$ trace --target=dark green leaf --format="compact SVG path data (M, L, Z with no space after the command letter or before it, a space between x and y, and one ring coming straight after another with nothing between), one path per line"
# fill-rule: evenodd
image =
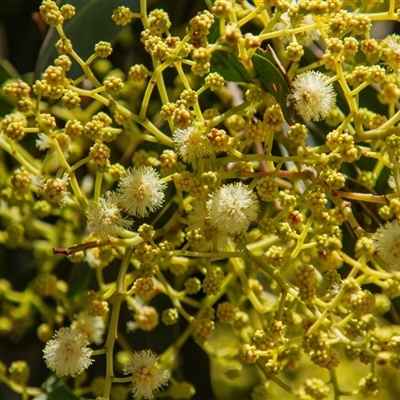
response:
M211 27L209 31L209 36L208 34L207 39L210 44L214 44L218 39L220 36L220 25L219 20L215 20Z
M67 389L59 378L54 375L47 379L43 385L44 393L37 396L32 400L82 400Z
M228 52L222 51L217 51L213 53L211 61L211 71L219 73L224 79L228 81L237 82L254 83L244 66L239 62L236 56Z
M93 0L86 1L78 0L70 0L66 3L73 5L76 9L76 14L72 19L65 22L64 29L67 38L71 40L74 50L84 61L93 53L95 44L100 41L105 41L112 42L118 35L124 27L116 25L111 17L114 10L121 5L121 0L107 0L109 1ZM55 30L51 28L41 49L36 70L37 75L41 73L50 65L58 55L54 46L59 39L59 37ZM123 5L130 8L134 12L139 12L139 0L124 0ZM75 77L79 75L79 68L74 71L71 71L70 76Z
M396 297L395 299L392 299L392 304L395 311L397 315L400 315L400 297ZM395 315L394 313L391 315Z
M281 108L286 121L290 123L294 121L295 122L304 123L294 110L293 106L287 104L287 97L289 93L289 86L283 74L276 65L276 62L272 54L272 49L265 51L258 49L252 58L253 65L259 76L261 83L265 90L269 92L277 101Z
M0 59L0 84L2 85L6 80L11 79L17 79L21 78L20 76L11 63L5 59Z
M88 289L90 282L94 276L94 269L89 267L87 263L79 263L73 265L72 271L69 278L68 291L68 297L72 298L80 296L82 293Z

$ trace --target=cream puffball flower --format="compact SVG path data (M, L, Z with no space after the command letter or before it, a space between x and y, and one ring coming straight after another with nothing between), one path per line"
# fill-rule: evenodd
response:
M131 215L139 217L144 217L148 216L150 212L153 212L160 208L164 200L164 191L166 188L166 183L160 180L158 172L154 168L147 166L140 166L138 167L130 168L120 180L119 182L118 195L121 206Z
M149 399L154 398L153 392L157 392L162 386L167 385L170 377L170 371L166 369L161 370L156 367L159 357L155 353L150 350L144 350L131 354L129 365L124 366L123 370L125 375L132 374L132 392L134 397Z
M336 106L336 94L334 90L333 85L329 83L329 78L320 72L313 71L309 71L298 75L292 83L292 92L288 98L293 101L297 112L307 121L311 120L318 121L326 118Z
M223 250L229 241L229 237L227 233L219 230L212 224L208 216L207 204L205 200L200 200L196 199L190 204L191 208L188 213L189 229L200 229L203 236L203 241L194 245L196 251L206 252L212 248L215 243L217 248Z
M172 137L175 147L179 155L185 163L193 163L198 158L206 157L210 152L208 139L201 129L194 126L191 126L185 129L176 129Z
M101 238L112 237L116 237L121 230L128 228L132 225L133 221L122 217L121 212L121 207L119 203L119 199L115 192L107 192L104 196L100 197L95 206L88 208L86 212L88 226L93 234Z
M378 254L391 270L400 270L400 222L396 220L395 221L387 223L379 228L376 232L373 239Z
M60 376L65 376L69 375L73 377L81 373L91 365L93 361L91 358L92 353L92 349L88 347L88 342L86 336L83 332L66 327L58 330L53 337L53 339L47 342L43 351L43 356L49 369L53 371Z
M212 227L208 218L208 213L206 203L204 200L200 200L196 199L190 204L191 208L188 214L189 227L192 229L198 228L204 231Z
M155 308L150 306L145 306L139 301L137 301L137 309L134 315L134 321L127 321L127 331L132 332L136 330L136 329L140 329L146 331L150 331L154 329L159 323L159 314Z
M71 328L82 332L86 335L89 342L99 345L103 342L103 337L105 329L105 324L103 318L99 316L95 316L91 315L86 311L81 311L77 316L76 320L72 321Z
M259 203L255 194L247 188L242 182L224 185L214 192L210 197L207 203L208 218L213 227L222 233L232 235L240 233L247 230L251 222L257 218L259 207Z
M313 30L307 30L296 36L297 41L304 46L308 46L321 38L321 32L317 29ZM295 17L294 25L292 22L287 12L286 12L281 15L280 20L275 26L275 30L277 31L290 28L295 28L298 26L298 22ZM307 27L315 24L312 14L306 14L302 21L302 26ZM291 40L291 35L281 36L282 43L288 44ZM297 5L292 2L292 5Z
M381 43L381 49L380 56L387 64L391 70L395 71L399 71L400 51L400 36L396 34L391 34L386 37Z

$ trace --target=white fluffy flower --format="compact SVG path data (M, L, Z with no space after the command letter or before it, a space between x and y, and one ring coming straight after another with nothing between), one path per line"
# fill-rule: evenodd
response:
M100 197L98 202L94 206L87 209L86 214L88 221L88 226L94 235L101 237L115 237L123 229L128 228L132 225L133 221L122 217L118 196L113 192L107 192L104 196Z
M40 132L39 134L38 132L38 137L35 141L36 146L40 151L53 150L54 147L51 142L49 136L42 132ZM63 134L61 135L57 135L56 140L60 139L59 141L62 151L64 155L68 155L69 151L69 145L70 139L67 135ZM57 157L56 152L50 152L54 158Z
M387 223L379 228L376 232L374 236L374 243L378 254L391 270L400 270L400 222L396 220L395 221Z
M310 45L315 41L319 40L321 38L321 34L320 30L316 29L314 30L309 30L302 33L304 34L299 35L299 43L300 43L305 46L309 46ZM315 24L315 20L314 20L312 15L310 14L306 14L303 20L303 26L307 27L312 25Z
M85 252L85 256L84 260L88 263L89 267L95 269L101 269L105 267L111 262L113 258L113 254L109 254L109 256L104 257L104 253L103 255L99 247L94 247L92 248L88 248Z
M328 83L329 78L320 72L313 71L309 71L298 75L292 83L292 92L289 96L289 99L293 100L296 109L301 116L307 121L311 120L318 121L327 117L335 107L336 103L336 94L332 84Z
M400 36L396 34L391 34L386 37L381 43L381 51L380 56L387 64L391 70L395 71L399 71L399 66L398 61L400 58Z
M188 214L189 226L192 229L200 229L204 231L211 228L210 222L208 218L208 214L206 202L203 200L198 200L196 199L190 204L191 208Z
M161 370L156 367L159 357L155 353L150 350L144 350L142 351L133 353L131 356L130 363L123 368L124 374L132 374L132 392L135 398L137 397L146 399L150 399L154 398L153 392L157 392L162 386L167 385L170 377L170 371L166 369Z
M38 149L42 151L47 150L51 148L51 144L49 139L47 135L42 132L41 132L39 133L38 134L38 139L35 140L36 146Z
M153 212L160 208L164 199L164 191L166 188L166 184L160 180L159 175L154 168L147 166L140 166L129 169L121 179L120 178L118 191L119 201L123 208L131 215L141 217L145 217L149 215L149 212Z
M396 183L393 175L391 174L389 177L387 182L389 187L394 190L396 190Z
M55 333L52 340L47 342L43 351L45 360L48 368L55 372L58 376L67 376L65 375L75 376L79 374L89 367L92 363L94 361L90 358L92 354L92 349L86 346L90 343L88 343L85 334L78 330L76 330L66 327L68 328L62 328Z
M72 329L81 331L85 334L90 342L99 345L102 343L105 329L105 326L103 318L99 316L94 316L85 311L83 311L78 314L77 319L72 322L71 327Z
M208 217L210 222L219 232L231 235L237 234L247 230L251 222L255 220L258 214L259 204L256 195L248 189L242 182L238 183L224 185L212 194L207 202Z
M136 306L137 308L134 315L134 321L127 321L127 332L134 332L137 328L145 331L150 331L154 329L159 323L159 314L155 308L150 306L145 306L141 301L137 301Z
M191 204L191 208L188 213L189 229L200 229L204 237L204 241L197 243L194 247L196 251L206 252L212 249L214 243L216 244L217 248L223 250L229 241L229 237L226 232L222 232L216 229L214 225L212 225L208 215L208 213L206 201L195 199Z
M185 163L193 163L198 158L206 157L210 152L208 139L207 139L205 134L198 127L192 126L185 129L176 129L172 137L175 147L179 155Z
M321 38L321 32L317 29L313 30L307 30L296 36L297 41L304 46L308 46ZM281 15L280 20L275 26L275 30L277 31L285 29L294 28L298 27L298 21L293 25L290 17L287 12L286 12ZM312 14L306 14L303 19L302 24L303 27L307 27L315 24ZM289 44L292 38L291 34L286 36L281 36L282 43ZM293 1L291 4L292 6L296 6L297 2Z

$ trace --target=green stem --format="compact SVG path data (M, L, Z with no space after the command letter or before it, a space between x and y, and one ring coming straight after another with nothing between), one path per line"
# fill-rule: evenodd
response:
M105 385L103 393L103 398L109 398L111 389L112 379L114 376L114 372L113 363L114 355L113 351L115 342L118 336L118 323L120 311L125 292L124 284L126 275L133 252L133 248L128 246L125 250L124 257L122 261L116 283L116 287L115 298L111 314L110 322L105 346L106 352L106 376Z
M157 269L156 274L157 278L161 281L168 296L173 304L173 305L186 320L190 322L192 318L183 308L176 294L174 289L170 286L165 278L159 269Z
M79 203L80 207L81 205L82 210L86 210L87 206L87 202L81 191L80 187L77 181L76 177L74 173L71 173L69 176L70 179L69 182L74 192L76 198Z
M340 393L341 393L339 388L337 379L336 370L335 368L332 368L329 370L331 379L330 383L332 384L334 391L334 400L339 400L340 398Z
M163 104L168 103L168 97L166 92L164 83L162 77L162 73L167 67L173 63L173 61L169 60L156 67L153 72L147 85L145 93L142 99L142 105L141 109L139 113L139 120L146 120L147 109L150 99L151 94L155 85L157 84L158 89L163 91L160 94L163 99ZM155 61L153 65L156 65ZM157 83L160 81L160 85Z
M269 265L265 263L258 257L246 248L245 247L245 252L247 257L257 265L274 280L276 281L281 288L290 294L297 299L297 291L280 275L280 271L275 269Z
M96 202L98 201L100 196L101 196L101 189L103 177L104 174L102 172L98 172L97 170L96 175L95 181L94 196L94 201Z
M0 137L0 147L6 151L13 157L23 166L30 172L34 175L38 177L40 176L40 170L34 165L38 162L30 154L17 143L13 142L8 143L4 138Z
M306 226L304 227L300 236L298 240L297 241L295 249L292 252L290 256L283 265L280 269L280 273L283 274L286 270L295 260L303 249L304 241L308 234L313 220L312 218L308 218Z

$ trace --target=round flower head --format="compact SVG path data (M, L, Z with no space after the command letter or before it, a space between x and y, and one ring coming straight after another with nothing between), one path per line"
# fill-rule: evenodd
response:
M301 45L307 46L311 45L315 41L319 40L321 36L321 32L318 30L307 30L300 35L297 35L296 38ZM281 15L280 20L275 26L275 30L281 30L291 28L296 28L298 22L294 21L294 25L292 22L287 12L286 12ZM312 14L306 14L302 21L302 26L307 27L315 24ZM290 35L286 36L281 37L283 43L289 43L291 39Z
M380 227L374 235L374 239L375 247L379 255L389 268L393 270L400 270L400 222L396 220L396 221L386 223L385 225Z
M107 192L104 196L100 197L95 206L87 209L86 214L88 221L88 226L94 235L101 237L114 237L123 229L128 228L132 225L132 221L121 216L121 211L117 195L113 192Z
M85 253L84 261L88 263L89 267L95 269L101 269L107 266L111 262L114 257L113 253L110 247L106 247L102 249L98 247L88 248ZM104 251L109 254L104 255Z
M308 30L302 33L302 35L299 35L299 41L302 45L307 46L311 45L314 41L317 41L321 38L321 34L320 30L316 29L317 30ZM315 24L315 20L313 18L312 14L306 14L303 20L303 26L309 26Z
M320 72L312 71L308 71L297 76L292 83L292 92L288 98L294 101L295 107L299 114L307 121L311 120L318 121L327 117L335 107L336 101L336 94L332 84L328 83L329 78Z
M154 329L159 323L159 314L155 308L150 306L145 306L139 301L137 301L137 310L134 315L135 321L127 321L127 331L132 332L136 330L136 329L140 329L146 331L150 331Z
M88 343L85 334L81 331L70 328L62 328L57 331L53 337L53 339L47 342L43 351L45 360L48 368L55 372L58 376L67 376L65 375L75 376L81 373L91 365L93 361L90 357L93 350L86 346L90 343Z
M185 163L193 163L197 158L206 157L210 152L208 140L203 132L195 126L192 126L185 129L177 129L174 133L172 137L175 147L179 155Z
M158 391L163 385L167 385L170 375L170 371L166 369L160 371L155 365L158 361L159 357L150 350L144 350L142 351L133 353L131 356L130 363L123 368L124 374L132 374L132 392L135 398L136 397L147 399L154 398L153 393Z
M145 166L140 166L129 169L121 179L120 178L118 191L119 201L123 208L131 215L141 217L145 217L149 215L149 212L153 212L160 207L164 199L164 194L163 192L166 188L166 184L159 179L159 175L153 167Z
M51 178L47 180L43 187L43 193L46 198L49 202L58 204L61 206L65 205L67 197L68 192L67 187L69 183L69 178L68 174L64 173L62 178Z
M204 239L201 243L197 243L195 246L196 251L200 251L204 252L208 251L212 248L214 241L217 246L217 248L223 250L225 246L229 241L229 237L227 233L219 231L216 228L211 222L208 216L207 204L205 200L201 200L195 199L191 204L191 208L188 213L189 229L200 229L203 235L204 235Z
M193 229L199 228L204 231L211 227L210 222L208 218L207 206L205 201L196 199L190 204L191 208L188 214L189 226Z
M72 329L80 331L86 334L88 340L92 343L99 345L103 342L103 335L105 330L105 326L103 318L99 316L90 315L87 311L81 311L78 315L75 321L72 322L71 327Z
M398 71L399 67L400 55L400 36L396 34L392 34L387 36L381 43L381 48L380 57L386 62L390 69L394 71Z
M255 220L258 214L259 204L256 195L247 189L246 185L242 183L235 183L233 184L224 185L212 194L207 202L207 206L208 216L211 223L218 231L231 235L237 234L247 230L251 222Z

